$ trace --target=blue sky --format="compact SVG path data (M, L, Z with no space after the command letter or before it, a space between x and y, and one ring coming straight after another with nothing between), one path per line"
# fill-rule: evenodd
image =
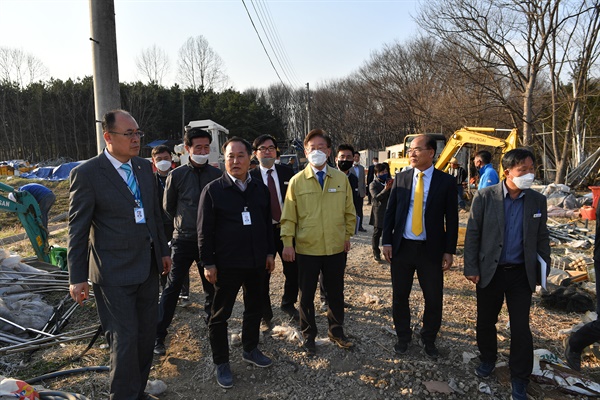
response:
M344 77L361 66L371 53L396 40L403 42L417 34L417 27L412 18L417 12L418 0L308 1L244 0L265 41L253 5L269 12L294 73L292 80L302 86L307 82L313 87L326 80ZM130 82L136 80L135 58L142 50L155 44L167 52L171 63L171 72L165 84L175 83L178 50L189 36L203 35L223 60L232 85L236 89L243 90L249 87L264 87L279 81L262 48L241 0L229 1L171 0L167 1L115 0L119 76L121 81ZM49 70L49 76L61 79L76 78L92 74L89 11L89 0L56 1L52 0L0 0L0 47L18 48L39 58Z

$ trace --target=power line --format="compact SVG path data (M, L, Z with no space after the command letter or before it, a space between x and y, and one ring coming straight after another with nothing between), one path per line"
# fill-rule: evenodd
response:
M268 5L264 1L257 0L259 10L261 11L262 17L269 32L265 30L261 20L261 16L257 14L257 16L261 22L261 26L263 26L263 30L280 65L290 84L295 87L301 86L295 78L293 83L292 81L292 73L295 77L295 73L291 67L284 48L279 37L276 26L271 17ZM271 36L272 40L268 38ZM252 1L254 4L254 0L250 0Z
M245 3L245 0L242 0L242 2L249 18L256 33L262 46L264 51L267 56L272 67L281 83L291 97L293 97L293 94L285 84L282 79L273 62L268 52L260 35Z

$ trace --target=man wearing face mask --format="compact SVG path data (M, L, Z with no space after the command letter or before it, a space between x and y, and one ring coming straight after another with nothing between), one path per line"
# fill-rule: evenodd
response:
M204 275L204 269L200 264L196 224L200 194L205 186L222 175L220 170L208 164L208 160L212 138L210 133L199 128L193 128L185 131L184 140L185 148L189 155L189 162L173 170L168 176L166 182L163 203L163 209L174 220L174 230L172 242L172 254L173 264L167 284L160 298L157 330L154 354L164 355L166 351L164 340L173 317L182 286L189 274L191 264L195 261L201 277L205 296L205 303L204 308L208 319L214 295L214 286L208 282Z
M363 213L362 204L367 191L365 181L365 174L364 167L360 163L360 153L357 151L353 151L353 165L351 171L358 179L358 193L361 203L357 210L357 218L359 218L358 230L361 232L366 232L366 229L363 228Z
M323 282L328 292L329 307L327 314L329 329L328 335L330 340L342 348L348 349L354 345L344 334L343 326L344 318L344 275L346 254L350 249L350 237L354 234L356 219L351 187L345 174L327 166L327 159L331 153L331 138L322 129L314 129L309 132L304 141L305 152L309 165L290 180L285 200L281 221L281 237L284 244L283 259L288 262L297 261L299 276L300 302L300 326L304 339L303 347L310 356L316 353L315 341L317 334L314 300L319 274L323 272Z
M374 178L369 186L369 190L371 194L373 215L373 223L374 229L372 239L372 245L374 260L378 262L382 262L380 249L379 246L383 230L383 222L388 201L393 182L389 174L389 168L387 163L383 163L374 165Z
M281 212L289 183L294 174L292 169L280 164L275 164L277 150L275 138L269 135L261 135L254 140L253 145L254 155L261 165L250 172L252 178L262 182L268 187L271 195L272 223L274 235L274 248L282 258L283 244L281 237ZM295 306L298 296L298 271L296 262L288 262L282 259L283 271L285 278L284 289L280 309L295 321L299 321L299 314ZM270 326L273 315L270 299L269 283L271 274L267 273L265 277L265 283L263 293L263 322Z
M166 145L160 145L153 148L151 155L153 164L156 169L155 176L158 193L158 200L162 210L162 207L164 194L164 190L166 183L166 179L170 170L172 169L172 158L170 150ZM173 221L163 210L162 213L162 217L165 235L168 243L172 240L174 226ZM167 280L167 275L160 274L160 278L161 290L164 290ZM188 278L188 283L183 287L185 288L189 287L189 276Z
M539 254L549 265L550 259L549 232L547 226L547 204L546 197L530 189L534 179L535 159L533 153L526 149L519 148L507 152L501 161L507 178L500 183L478 191L473 199L466 234L464 252L464 274L466 278L476 284L477 300L477 312L476 335L481 363L474 371L477 376L486 378L492 374L497 357L497 339L496 325L505 297L509 314L511 337L509 365L512 385L512 398L518 400L527 399L526 391L533 365L533 340L529 325L529 316L532 294L540 280L540 273L537 260Z

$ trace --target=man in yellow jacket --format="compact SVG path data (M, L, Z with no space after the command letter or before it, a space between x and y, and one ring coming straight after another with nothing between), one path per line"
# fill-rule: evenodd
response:
M324 285L327 289L329 304L327 315L329 327L328 337L341 348L349 348L354 346L343 333L344 309L344 275L347 253L350 249L350 238L355 231L356 219L351 187L345 174L327 165L327 159L331 153L331 138L322 129L314 129L309 132L304 141L305 153L309 163L306 168L291 179L287 191L281 219L281 236L284 246L283 259L290 262L296 260L299 274L300 310L300 327L305 340L303 346L309 355L316 353L315 340L317 332L315 317L314 298L319 275L322 271Z

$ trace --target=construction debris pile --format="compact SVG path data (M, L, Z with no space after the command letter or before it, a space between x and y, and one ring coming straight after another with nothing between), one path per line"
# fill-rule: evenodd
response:
M97 330L97 325L68 332L62 332L67 325L69 318L79 306L71 300L68 291L69 286L67 273L54 267L49 271L36 268L21 262L21 258L0 248L0 355L33 350L92 337ZM57 296L61 299L55 307L45 302L43 294Z

